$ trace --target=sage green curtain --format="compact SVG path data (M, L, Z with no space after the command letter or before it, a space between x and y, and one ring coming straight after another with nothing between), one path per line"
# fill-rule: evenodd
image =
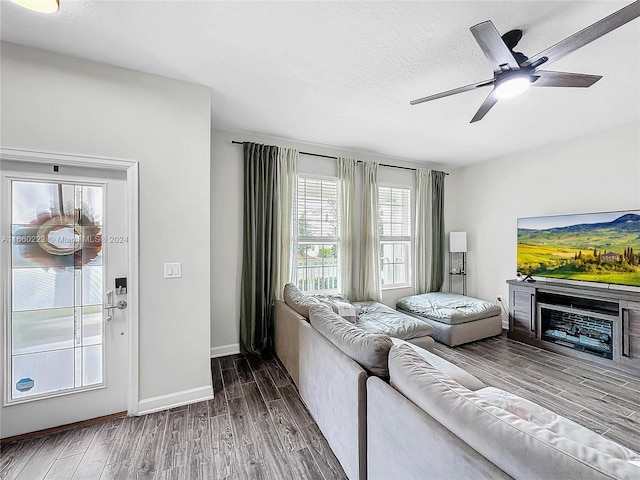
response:
M440 171L431 171L431 194L432 210L431 214L432 234L431 282L429 291L440 291L442 287L444 279L445 234L444 227L444 191L445 173Z
M275 298L274 283L275 260L273 253L276 239L274 226L276 211L275 205L277 184L276 175L278 160L278 147L248 143L244 143L244 194L243 251L240 316L240 346L243 351L258 354L273 352L274 323L273 318Z
M445 246L444 229L444 185L445 173L426 169L416 169L416 176L415 256L416 286L417 293L440 291L444 280L444 250Z
M357 216L356 195L356 160L342 157L337 159L338 167L339 195L338 199L340 216L339 257L339 280L341 293L351 299L356 299L357 295L356 285L357 281L355 274L357 270L355 266L356 254L357 249L355 220Z
M373 162L363 162L362 210L361 245L360 257L361 261L357 300L370 300L380 302L382 297L380 275L379 227L378 174L378 164Z

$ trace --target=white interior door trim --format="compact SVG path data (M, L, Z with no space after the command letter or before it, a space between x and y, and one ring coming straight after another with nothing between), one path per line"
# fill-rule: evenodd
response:
M126 172L128 203L130 207L128 227L129 231L128 254L130 260L128 268L128 289L130 294L127 299L130 318L128 329L129 337L129 376L127 400L129 415L137 415L139 411L139 267L139 167L138 161L70 154L53 153L7 148L0 148L0 160L15 161L30 163L44 163L65 166L108 169Z

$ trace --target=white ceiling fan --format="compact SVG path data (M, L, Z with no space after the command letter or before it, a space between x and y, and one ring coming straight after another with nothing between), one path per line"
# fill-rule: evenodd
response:
M486 21L469 28L494 69L494 78L413 100L409 104L414 105L487 86L493 86L492 90L470 122L480 121L500 99L513 97L522 93L531 86L538 87L589 87L603 77L595 75L540 70L541 66L555 61L640 16L640 0L637 0L631 4L572 35L530 58L519 52L513 51L522 36L522 30L511 30L501 37L491 21Z

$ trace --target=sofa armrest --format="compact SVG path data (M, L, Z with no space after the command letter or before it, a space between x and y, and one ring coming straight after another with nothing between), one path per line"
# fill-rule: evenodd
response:
M364 369L327 339L308 323L300 323L300 353L299 390L301 396L350 480L366 480L366 381L367 375Z
M367 440L368 480L386 480L394 478L408 480L442 479L449 478L498 479L510 477L385 382L376 377L370 377L367 382Z
M301 321L307 322L307 319L298 313L281 300L276 300L275 317L275 346L276 354L283 364L296 385L299 386L299 325Z

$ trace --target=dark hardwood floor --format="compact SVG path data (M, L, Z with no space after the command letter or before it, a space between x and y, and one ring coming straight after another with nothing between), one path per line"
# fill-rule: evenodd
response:
M480 379L486 384L511 392L545 407L590 429L636 452L640 452L640 371L637 376L614 369L583 361L511 340L504 335L453 348L436 343L435 353L466 370Z
M215 398L209 401L139 417L126 417L1 446L0 479L45 479L156 479L161 480L234 479L313 479L323 480L344 479L345 475L323 436L307 411L289 377L278 360L237 355L211 360ZM436 353L468 371L490 385L512 392L544 406L640 453L640 376L634 376L509 340L502 336L451 348L436 343Z
M232 480L249 479L253 480L308 479L320 480L347 479L328 444L302 402L290 378L278 360L239 355L233 355L211 360L214 399L140 417L126 417L0 446L0 478L24 480L55 479L101 480L146 479L169 480L227 479Z

